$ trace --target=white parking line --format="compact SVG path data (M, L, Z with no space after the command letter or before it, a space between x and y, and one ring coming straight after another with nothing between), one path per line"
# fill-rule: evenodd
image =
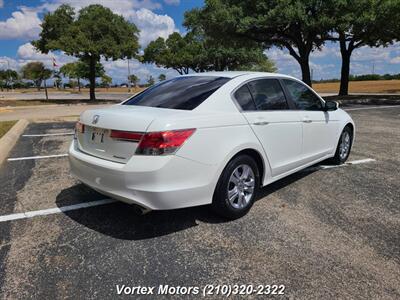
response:
M354 108L350 108L348 109L344 108L345 111L364 110L378 109L393 108L400 108L400 105L392 105L390 106L380 106L366 107Z
M28 212L11 214L2 216L0 216L0 222L4 222L14 220L33 218L33 217L47 215L60 213L68 211L76 210L84 208L92 207L102 205L108 204L116 202L116 200L110 199L104 199L100 200L94 201L65 206L33 211Z
M37 159L54 158L62 157L66 157L69 155L67 154L59 154L57 155L53 155L39 156L21 157L13 158L9 158L6 160L11 161L28 160Z
M23 137L38 137L55 136L61 136L70 135L74 135L74 132L67 132L63 133L57 133L41 134L25 134L21 136Z
M351 165L355 165L360 164L373 162L377 161L374 159L368 158L366 159L356 160L344 163L345 164L337 165L319 165L314 167L310 167L305 169L299 172L307 172L320 170L327 169L343 167Z
M32 218L37 216L41 216L60 213L68 211L76 210L91 207L113 203L118 201L113 199L104 199L100 200L81 203L67 206L51 208L47 209L18 213L0 216L0 222L3 222L15 220ZM299 172L306 172L334 168L342 167L352 165L367 163L377 161L374 159L368 158L364 159L351 161L341 165L321 165L305 169Z

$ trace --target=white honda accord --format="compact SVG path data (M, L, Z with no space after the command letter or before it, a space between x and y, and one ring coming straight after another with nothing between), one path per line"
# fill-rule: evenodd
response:
M120 104L100 109L94 109L83 112L76 126L76 134L68 152L72 173L82 182L105 195L132 204L138 205L144 210L163 210L210 204L216 212L228 218L234 219L246 214L254 203L257 192L261 187L328 158L338 165L345 162L349 155L354 137L354 122L348 114L339 108L336 102L325 101L309 87L297 79L281 74L249 72L212 72L186 75L164 81L145 90Z

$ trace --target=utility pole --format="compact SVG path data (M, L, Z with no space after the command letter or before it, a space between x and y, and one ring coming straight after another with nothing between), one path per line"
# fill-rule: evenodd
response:
M128 59L128 91L130 94L131 90L131 86L130 75L130 68L129 57Z

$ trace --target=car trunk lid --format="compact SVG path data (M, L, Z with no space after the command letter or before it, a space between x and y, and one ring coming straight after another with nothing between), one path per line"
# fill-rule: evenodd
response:
M154 119L170 116L182 112L176 110L139 106L133 106L115 105L110 107L85 111L81 116L80 121L84 126L83 132L77 132L78 147L81 151L94 156L116 162L125 163L134 155L142 134L147 131L147 129ZM129 139L124 138L124 134L120 132L138 133L131 135Z

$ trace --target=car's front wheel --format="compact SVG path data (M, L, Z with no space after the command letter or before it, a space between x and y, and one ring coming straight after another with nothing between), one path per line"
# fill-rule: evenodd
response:
M238 155L230 161L219 178L213 198L212 206L215 211L224 217L231 219L235 219L243 216L249 211L253 204L259 188L260 177L257 165L253 158L247 155Z
M332 162L335 164L341 164L345 162L349 156L352 145L353 136L353 132L349 126L346 126L343 130L340 137L335 154L336 155L332 158Z

